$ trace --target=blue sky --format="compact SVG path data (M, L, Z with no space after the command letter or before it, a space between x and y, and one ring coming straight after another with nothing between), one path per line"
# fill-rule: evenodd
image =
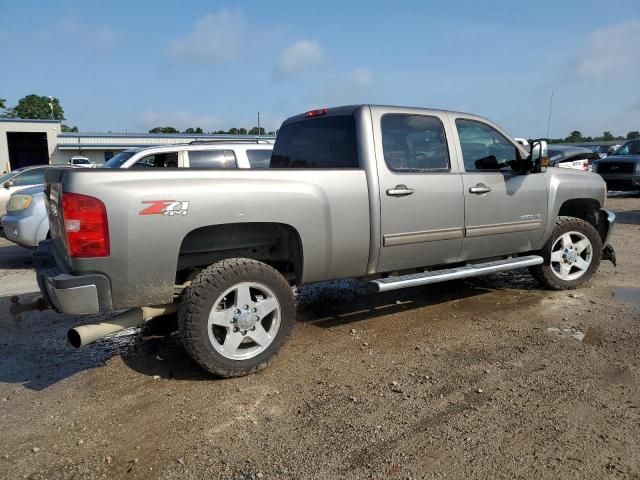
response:
M62 1L0 0L0 95L11 105L28 93L60 97L68 122L84 131L145 131L157 125L214 129L254 125L258 110L267 129L275 130L284 118L311 108L361 102L433 107L467 111L488 116L516 136L532 137L546 135L549 97L554 90L551 136L566 136L573 128L594 136L606 129L618 134L640 129L640 4L639 0L585 1L486 2L474 1L317 2L111 1Z

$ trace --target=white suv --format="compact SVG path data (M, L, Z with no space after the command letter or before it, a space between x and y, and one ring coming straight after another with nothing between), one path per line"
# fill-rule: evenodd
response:
M251 141L196 141L186 144L132 148L121 152L106 162L104 166L108 168L203 168L232 169L265 168L269 167L273 145L272 141L264 140L253 140Z

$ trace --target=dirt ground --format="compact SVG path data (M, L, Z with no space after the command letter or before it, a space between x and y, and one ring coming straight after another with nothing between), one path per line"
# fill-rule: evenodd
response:
M15 319L7 313L11 294L36 292L27 252L2 241L0 251L0 478L152 478L299 479L365 478L564 479L640 478L640 196L618 195L608 199L608 207L619 213L613 243L618 255L618 268L605 261L591 285L573 292L540 291L524 271L377 295L366 293L358 283L343 282L302 289L299 294L298 321L293 339L269 368L249 377L227 380L211 379L188 358L177 337L151 327L104 341L79 351L65 344L65 331L75 323L92 321L36 311Z

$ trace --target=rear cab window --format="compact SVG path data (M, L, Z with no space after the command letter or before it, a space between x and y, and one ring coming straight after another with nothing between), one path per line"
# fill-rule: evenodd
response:
M280 130L273 151L270 167L296 169L302 168L317 169L334 169L359 168L355 119L354 115L332 115L334 116L319 117L302 120L284 125Z

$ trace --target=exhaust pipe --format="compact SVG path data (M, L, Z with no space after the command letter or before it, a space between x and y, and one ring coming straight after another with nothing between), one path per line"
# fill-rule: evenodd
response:
M141 307L132 309L124 312L100 323L78 326L69 330L67 334L67 338L70 345L77 348L90 344L106 336L120 331L125 329L139 326L152 319L164 315L168 315L176 312L178 307L178 303L173 303L157 306Z

